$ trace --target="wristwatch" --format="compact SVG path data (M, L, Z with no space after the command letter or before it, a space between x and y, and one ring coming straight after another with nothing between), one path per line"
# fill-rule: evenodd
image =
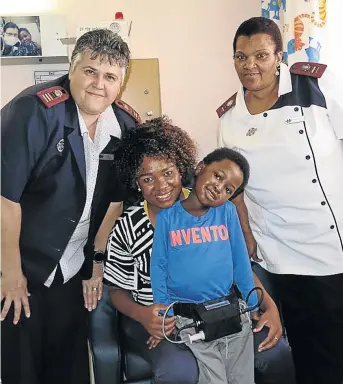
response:
M100 264L104 261L105 255L105 253L103 251L99 250L94 250L93 261L96 264Z

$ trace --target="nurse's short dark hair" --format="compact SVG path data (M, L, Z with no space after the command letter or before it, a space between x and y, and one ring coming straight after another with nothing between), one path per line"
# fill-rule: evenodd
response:
M137 175L145 156L160 159L168 159L177 167L182 177L182 183L187 186L193 177L195 168L197 163L197 147L195 143L186 131L174 125L168 117L165 116L146 121L135 130L130 131L122 138L120 146L116 154L115 162L117 171L126 190L130 199L136 201L140 197L137 193Z
M85 51L89 51L93 60L99 58L101 62L108 62L112 65L116 65L123 69L123 81L129 64L130 52L128 45L119 35L108 29L97 29L84 33L77 41L75 47L72 53L70 67L70 72L72 73L85 52Z
M257 34L264 34L269 35L275 44L276 52L283 51L283 45L281 32L279 27L274 21L267 18L261 17L253 17L243 22L238 28L234 37L233 44L233 51L235 54L236 50L237 41L240 36L245 36L250 37Z
M232 149L223 147L224 148L219 148L215 150L209 154L202 160L205 165L209 165L215 162L219 162L223 160L229 160L233 162L238 165L242 172L243 176L243 180L242 184L235 192L231 197L231 199L239 195L243 191L247 184L249 179L250 173L250 168L249 164L247 160L243 155L236 151Z

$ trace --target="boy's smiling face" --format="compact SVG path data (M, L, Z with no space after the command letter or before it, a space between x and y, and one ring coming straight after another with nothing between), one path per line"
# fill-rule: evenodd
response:
M196 170L195 192L198 199L202 206L207 207L217 207L223 205L236 191L243 183L243 173L239 166L233 161L225 159L226 160L217 161L207 165L202 162L199 164Z

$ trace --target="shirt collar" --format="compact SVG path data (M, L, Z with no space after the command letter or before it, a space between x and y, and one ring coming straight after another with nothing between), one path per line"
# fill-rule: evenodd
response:
M120 138L121 136L121 130L117 119L113 110L112 106L108 106L105 111L101 113L98 119L97 126L97 132L99 128L102 131L98 133L109 135ZM88 134L88 130L84 120L80 112L78 105L76 104L77 111L79 123L80 127L81 135Z
M119 138L121 138L121 129L116 116L113 109L112 105L111 105L100 115L98 120L99 126L103 132L109 134L107 135L113 136Z
M285 94L292 92L292 86L291 75L288 66L282 63L280 65L280 74L278 94L279 97ZM244 93L244 89L242 85L241 85L238 91L236 100L236 104L232 111L234 119L243 119L251 116L248 110L245 102Z
M85 122L80 112L80 110L77 104L76 105L77 112L79 123L81 133L82 137L84 134L88 134L88 130Z

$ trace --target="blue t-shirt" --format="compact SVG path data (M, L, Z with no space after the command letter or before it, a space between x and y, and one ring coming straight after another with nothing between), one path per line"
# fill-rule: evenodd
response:
M175 205L158 213L156 221L151 261L151 282L153 293L154 303L169 304L175 301L186 302L202 302L222 297L228 295L232 284L235 283L245 300L248 293L255 286L246 245L235 206L229 201L217 208L211 208L202 216L196 217L187 212L179 200ZM255 291L249 298L249 306L257 304L257 296Z

